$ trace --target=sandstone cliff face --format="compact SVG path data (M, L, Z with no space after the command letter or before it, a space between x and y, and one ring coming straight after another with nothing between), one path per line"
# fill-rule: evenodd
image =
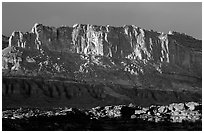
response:
M191 37L186 35L175 32L172 32L168 34L160 33L154 31L150 31L137 27L133 25L126 25L122 27L102 26L89 25L77 24L72 27L61 27L57 28L45 26L41 24L35 24L30 33L15 32L14 31L9 40L9 46L16 46L29 49L47 49L51 51L66 52L78 53L88 55L97 55L116 58L126 58L136 60L136 59L144 61L142 62L152 61L156 63L166 64L170 64L186 70L194 75L194 76L201 77L202 65L202 53L201 48L202 42Z
M194 90L201 89L202 71L202 41L193 38L187 35L176 32L171 32L167 34L147 30L131 25L126 25L122 27L102 26L79 24L77 24L72 27L61 27L57 28L53 27L45 26L41 24L35 24L31 31L26 33L18 32L14 32L9 39L9 47L5 48L2 53L3 75L6 76L41 76L47 78L59 77L76 80L98 83L113 83L125 85L136 86L144 88L149 88L171 90Z
M131 25L127 25L122 27L102 26L89 25L81 24L77 24L72 27L61 27L57 28L53 27L45 26L41 24L35 24L31 31L26 33L18 32L13 32L9 39L9 46L2 50L3 84L3 98L4 106L20 105L24 105L25 98L27 98L28 105L36 104L37 99L41 104L45 99L45 104L56 105L60 104L73 106L78 103L80 106L84 105L84 102L98 105L103 104L117 104L133 102L139 105L152 104L165 104L175 102L182 102L190 100L195 101L202 101L202 41L193 38L187 35L176 32L171 32L167 34L147 30ZM39 81L31 81L34 79L39 79Z
M36 49L37 45L35 42L36 34L26 32L24 35L22 32L18 32L14 31L9 39L9 46L13 46L25 48L30 49Z

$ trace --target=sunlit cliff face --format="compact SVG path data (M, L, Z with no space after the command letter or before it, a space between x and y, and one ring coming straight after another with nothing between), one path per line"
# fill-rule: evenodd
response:
M63 26L58 28L46 26L39 24L35 24L31 31L26 33L18 32L13 32L9 40L9 46L2 50L2 67L4 100L8 100L10 104L5 103L4 106L10 106L22 96L22 102L18 103L24 103L24 97L27 96L32 99L26 103L28 105L33 104L44 103L45 98L55 98L53 105L58 105L62 103L67 106L67 99L70 104L78 102L80 106L91 103L92 107L98 105L102 102L108 105L113 104L121 104L133 102L139 105L164 104L168 104L173 102L202 101L202 45L201 41L187 35L176 32L171 32L167 34L146 30L132 25L120 27L87 25L83 24L77 24L72 27L67 27ZM14 99L10 100L12 96Z
M64 52L73 53L77 53L87 55L91 55L108 57L119 58L124 58L132 60L140 60L144 62L151 62L163 64L170 64L176 66L194 74L201 77L202 64L201 57L202 56L201 47L202 42L186 35L175 32L169 32L169 34L159 33L151 30L151 31L140 28L133 25L126 25L122 27L104 26L100 26L85 24L76 24L72 27L61 27L57 28L53 27L45 26L41 24L35 24L30 33L15 32L14 31L9 40L9 46L15 46L24 48L29 49L36 49L41 50L46 49L50 51Z

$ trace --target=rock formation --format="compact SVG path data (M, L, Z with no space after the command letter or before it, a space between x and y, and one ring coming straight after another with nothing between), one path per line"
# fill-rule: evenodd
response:
M133 25L126 25L122 27L103 26L87 25L78 24L71 27L61 27L57 28L45 26L41 24L35 24L30 33L15 32L14 31L9 40L9 46L15 46L24 48L29 49L47 49L51 51L56 51L60 52L64 51L71 52L88 55L102 55L100 56L119 58L138 59L144 61L152 61L156 63L169 64L177 66L185 70L194 74L199 77L201 77L201 44L202 42L191 37L177 32L172 32L168 34L158 33L154 31L150 31L137 27Z
M23 33L19 31L14 31L9 39L2 35L2 73L3 71L2 86L3 130L125 130L168 130L201 130L202 116L202 41L181 33L175 32L170 32L166 34L140 28L133 25L126 25L122 27L104 26L100 26L85 24L76 24L72 27L67 27L63 26L58 28L35 24L30 32ZM47 108L52 110L45 111Z
M19 47L27 49L33 49L54 51L61 52L69 52L88 55L93 55L109 57L118 58L124 58L132 60L136 60L137 59L144 62L153 62L157 64L159 63L161 67L164 65L171 65L176 66L184 70L192 75L200 78L202 69L201 52L201 41L193 38L189 36L175 32L172 32L168 34L160 33L154 31L150 31L137 27L133 25L126 25L122 27L103 26L87 25L78 24L71 27L60 27L58 28L45 26L41 24L35 24L31 32L24 33L20 32L13 32L9 40L9 46Z
M110 96L123 101L130 101L131 98L129 94L123 94L122 89L113 89L109 86L115 86L119 85L123 88L133 89L143 89L182 92L186 91L199 93L197 98L201 100L200 95L202 84L202 41L181 33L175 32L170 32L166 34L140 28L133 25L126 25L122 27L104 26L100 26L85 24L77 24L72 27L65 27L65 26L57 28L53 27L45 26L41 24L35 24L31 31L26 33L18 32L13 32L9 39L9 46L2 51L3 77L7 77L14 76L30 78L41 78L45 80L57 80L62 79L96 85L101 83L105 86L102 90ZM4 91L9 90L9 87L3 87ZM159 97L162 95L152 96L151 97ZM180 96L176 96L177 101ZM5 93L5 98L8 93Z
M74 108L56 108L47 110L43 110L36 108L31 109L27 108L9 109L11 110L2 111L3 130L104 130L141 130L191 130L202 130L202 116L201 112L202 108L201 104L193 102L189 103L173 103L169 105L165 106L157 106L153 105L145 108L131 104L129 106L125 105L120 105L100 107L100 106L87 110L82 110ZM187 106L191 103L191 107ZM190 108L194 106L194 109Z

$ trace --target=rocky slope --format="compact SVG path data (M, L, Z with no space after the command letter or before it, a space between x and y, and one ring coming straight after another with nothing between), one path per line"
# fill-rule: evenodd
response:
M201 102L202 95L197 91L174 91L164 90L146 89L135 87L130 88L123 86L119 85L105 84L93 84L81 83L72 81L52 80L44 80L41 78L34 78L30 79L26 78L5 78L4 76L2 83L3 88L2 95L3 102L2 105L3 108L26 107L39 107L43 108L62 107L74 107L83 109L86 108L91 108L99 105L101 106L121 104L126 104L133 103L140 106L144 107L152 105L164 105L169 104L175 102L187 102L194 101Z
M110 104L128 102L145 103L145 97L142 101L140 96L141 92L136 93L137 90L144 91L147 100L146 103L167 104L174 101L187 101L185 100L201 101L202 73L202 41L196 39L187 35L176 32L170 32L166 34L140 28L133 25L126 25L122 27L86 25L84 24L77 24L72 27L63 26L58 28L46 26L39 24L35 24L31 31L26 33L18 32L13 32L9 39L9 46L3 49L2 53L3 81L3 106L18 105L16 100L27 96L32 97L27 103L35 99L31 94L37 91L40 95L39 101L44 99L47 104L56 102L60 103L59 99L50 100L49 98L61 94L58 90L63 91L65 95L73 95L66 92L68 88L77 88L72 85L68 84L62 86L60 82L61 80L70 82L83 83L86 85L94 85L94 95L101 98L101 103L105 98L106 104L108 100L106 96L112 97ZM90 90L78 87L80 91L85 91L82 95L85 99L81 98L88 103L95 103L100 104L95 97L92 100ZM73 105L78 100L70 101L66 99L63 103ZM29 81L29 78L36 79L40 78L40 81ZM54 81L59 82L59 85L49 86L56 83ZM163 95L169 97L170 101L166 100ZM72 96L77 98L78 92ZM97 85L102 86L102 89L98 89ZM9 77L14 77L11 81ZM47 85L47 80L51 80ZM22 103L22 98L18 103ZM162 94L165 93L173 93L171 94Z

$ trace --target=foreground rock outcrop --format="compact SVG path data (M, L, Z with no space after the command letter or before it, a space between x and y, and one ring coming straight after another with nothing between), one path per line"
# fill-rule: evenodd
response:
M47 110L41 110L37 108L22 108L6 110L3 111L3 130L73 130L123 130L184 130L202 130L201 125L201 118L202 108L201 104L193 102L189 102L185 103L174 103L169 105L163 106L158 106L152 105L148 107L144 107L136 106L132 104L126 105L121 105L100 107L100 106L87 110L81 110L74 108L55 108Z

